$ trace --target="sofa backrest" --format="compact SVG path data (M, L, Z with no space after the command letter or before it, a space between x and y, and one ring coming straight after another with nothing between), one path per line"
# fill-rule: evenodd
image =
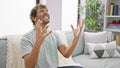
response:
M23 61L21 62L22 61L14 62L15 61L17 60L15 59L19 60L23 59L19 57L22 57L20 55L16 57L16 54L12 51L14 51L18 54L20 54L19 51L20 48L19 48L20 44L19 46L20 42L20 40L22 35L9 35L4 37L6 37L6 40L2 39L0 39L0 68L15 68L15 66L18 68L17 66L20 66L18 65L23 64ZM80 39L74 52L73 55L74 56L81 54L83 51L83 43L80 42L84 42L82 41L84 40ZM65 34L67 38L67 41L70 43L72 41L73 37L72 31L66 31ZM59 64L64 64L60 62L60 60L66 64L67 62L67 64L72 62L73 66L74 65L72 59L70 58L66 59L68 58L61 58L63 57L59 58ZM18 49L14 49L17 47ZM80 37L83 38L83 36ZM10 61L7 60L10 59ZM25 67L20 67L23 68ZM13 59L14 57L14 61ZM13 62L11 62L12 60ZM8 47L9 46L11 47Z
M82 54L83 54L84 48L84 32L82 30L80 38L74 51L72 55L72 56L76 56ZM64 31L65 34L69 45L71 43L74 37L73 36L73 32L71 31Z

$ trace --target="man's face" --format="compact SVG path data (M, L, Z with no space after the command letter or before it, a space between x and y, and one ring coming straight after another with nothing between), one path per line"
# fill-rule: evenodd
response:
M41 8L37 10L37 16L36 17L38 22L39 19L44 22L42 23L45 24L45 25L49 23L50 17L49 16L48 9L44 8Z

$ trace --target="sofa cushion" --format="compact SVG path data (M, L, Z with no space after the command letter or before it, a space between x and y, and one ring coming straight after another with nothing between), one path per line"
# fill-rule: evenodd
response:
M7 49L7 38L0 38L0 68L6 68L6 61Z
M72 58L71 56L68 58L66 58L58 51L59 62L58 67L62 67L71 66L75 66L84 67L79 63L75 63Z
M73 59L76 63L80 63L82 65L86 68L120 68L120 58L109 58L95 59L91 59L90 60L89 55L81 54L83 55L80 55L73 57Z
M74 51L72 55L73 56L79 55L83 53L84 47L84 40L83 36L84 38L83 34L84 32L82 30L80 38ZM73 39L73 35L72 31L66 31L64 32L67 38L68 44L70 44L71 43Z
M87 43L106 43L107 41L107 32L105 31L101 31L103 32L84 32L85 46L84 52L85 54L89 54L88 49Z
M98 58L111 57L109 58L116 57L120 57L120 54L117 50L116 46L116 42L114 40L113 42L105 43L87 43L89 51L90 57L91 58Z
M61 67L57 67L60 68L82 68L84 67L76 66L65 66Z

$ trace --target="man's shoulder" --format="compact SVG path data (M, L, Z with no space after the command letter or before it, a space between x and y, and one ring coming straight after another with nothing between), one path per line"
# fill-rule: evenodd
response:
M58 34L65 33L63 31L59 30L55 30L51 32L54 32L52 33Z
M29 31L22 36L22 38L29 38L33 37L34 33L35 33L34 30L35 29L33 29Z

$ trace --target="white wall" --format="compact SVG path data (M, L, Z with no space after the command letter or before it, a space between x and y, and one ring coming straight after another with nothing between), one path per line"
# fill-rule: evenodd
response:
M0 37L5 35L12 34L22 34L31 29L32 28L32 24L29 18L29 14L32 6L33 7L35 5L35 1L33 0L0 0Z
M30 1L26 0L0 0L0 37L5 35L14 34L23 34L27 32L33 28L33 26L30 19L29 18L29 14L31 10L31 9L35 4L35 0L28 0ZM56 29L62 30L60 29L64 30L62 31L71 30L70 24L74 24L72 25L76 26L77 20L77 1L79 0L72 0L68 1L64 0L46 0L47 2L46 1L49 11L51 20L50 21L50 28L53 29L58 30Z
M61 22L62 18L61 20L62 10L62 0L47 0L47 6L49 10L50 16L50 29L55 30L61 30L62 25Z
M77 24L77 10L78 12L77 8L78 4L78 0L68 0L70 1L66 0L47 0L47 4L49 11L51 20L50 21L50 28L56 30L61 30L66 31L67 30L71 30L71 26L70 28L71 23L75 28Z
M78 0L68 0L70 1L66 0L62 0L62 29L63 31L70 30L71 30L71 26L70 28L71 23L75 28L77 24L77 13L78 9L77 8L78 4Z

